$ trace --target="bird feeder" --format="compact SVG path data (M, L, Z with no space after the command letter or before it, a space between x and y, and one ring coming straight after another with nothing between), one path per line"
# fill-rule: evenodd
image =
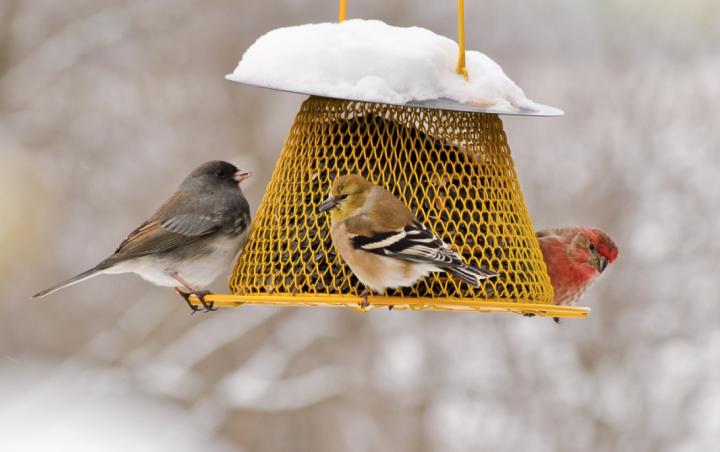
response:
M217 306L230 307L249 303L294 306L337 306L363 310L392 305L394 309L503 312L559 317L585 317L589 308L554 305L552 287L524 200L499 113L508 113L441 99L399 105L313 96L303 102L286 139L278 162L257 213L249 239L228 282L232 295L210 294L205 298ZM355 172L390 190L416 213L417 217L464 257L465 263L498 273L498 277L486 280L476 289L445 274L434 273L410 287L368 296L369 308L360 307L362 286L335 250L330 239L330 218L316 209L327 195L335 177ZM463 0L458 1L459 55L456 71L459 77L466 77L463 26ZM563 114L556 108L541 106L535 111L513 113L545 116ZM346 2L341 0L339 19L344 20Z

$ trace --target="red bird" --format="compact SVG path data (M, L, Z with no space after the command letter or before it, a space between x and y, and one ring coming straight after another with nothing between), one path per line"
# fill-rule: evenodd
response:
M574 306L586 290L606 268L608 264L614 262L618 255L618 248L609 235L599 229L584 227L569 227L540 230L536 232L554 291L554 304ZM559 318L553 319L559 323Z

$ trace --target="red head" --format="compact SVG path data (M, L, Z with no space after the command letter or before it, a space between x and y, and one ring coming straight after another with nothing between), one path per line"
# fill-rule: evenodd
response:
M599 229L591 228L572 228L567 230L567 234L564 238L569 241L569 246L568 255L580 265L585 264L592 266L599 274L606 268L608 264L614 262L618 255L618 249L613 240L605 233Z

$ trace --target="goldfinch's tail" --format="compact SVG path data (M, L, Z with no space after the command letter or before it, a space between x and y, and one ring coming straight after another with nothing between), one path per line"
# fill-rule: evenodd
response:
M462 264L464 265L447 267L444 270L461 280L474 287L479 287L482 280L497 277L497 274L492 272L487 271L471 266Z

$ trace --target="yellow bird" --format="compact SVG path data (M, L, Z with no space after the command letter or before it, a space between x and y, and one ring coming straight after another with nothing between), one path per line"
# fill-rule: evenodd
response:
M335 248L364 286L362 307L368 306L367 297L370 291L381 293L386 289L411 286L430 272L447 272L474 287L478 287L481 280L498 275L464 264L460 255L454 251L429 229L417 220L414 214L399 199L383 188L357 175L351 174L337 178L334 182L329 196L319 208L320 212L330 211L331 220L331 236Z

